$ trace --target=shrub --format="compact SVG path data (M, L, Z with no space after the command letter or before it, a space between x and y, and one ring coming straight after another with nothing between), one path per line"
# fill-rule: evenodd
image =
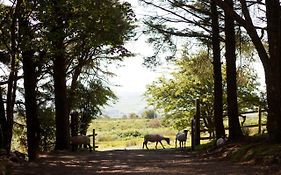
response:
M147 124L148 127L153 128L160 128L161 127L161 123L159 119L151 119L153 120L149 120Z
M135 130L133 130L124 132L118 134L119 137L124 138L139 137L142 135L139 131Z

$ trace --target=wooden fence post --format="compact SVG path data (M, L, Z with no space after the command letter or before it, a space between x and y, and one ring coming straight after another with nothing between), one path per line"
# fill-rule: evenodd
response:
M95 146L95 138L96 134L95 133L95 129L93 129L93 150L94 152L96 147Z
M194 142L195 146L198 145L200 145L200 100L198 99L196 99L196 108L195 123L195 138Z
M95 129L93 129L93 150L94 152L97 147L98 149L98 146L96 146L95 139L97 138L94 138L98 135L95 133Z
M261 124L262 126L261 118L262 114L261 116L261 106L259 106L258 111L258 134L261 134Z
M192 152L195 148L195 145L194 140L195 142L194 134L195 136L194 131L194 117L191 121L191 146Z

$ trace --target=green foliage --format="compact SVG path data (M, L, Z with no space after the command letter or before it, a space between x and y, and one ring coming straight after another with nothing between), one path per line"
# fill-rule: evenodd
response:
M78 80L88 80L90 86L86 86L87 93L91 89L89 99L86 99L86 94L80 95L85 97L78 103L86 108L87 112L96 114L100 107L115 96L111 90L103 84L108 83L108 76L113 76L113 73L108 71L108 65L116 61L122 61L123 58L133 54L124 47L125 42L134 37L135 20L135 16L130 4L126 2L121 2L117 0L94 1L90 0L51 1L47 0L45 1L15 1L12 7L4 5L0 2L0 21L1 25L0 56L1 67L3 68L2 63L9 63L11 55L15 56L16 67L9 65L3 69L5 76L9 74L11 68L22 73L20 61L22 56L21 52L27 49L22 43L27 42L30 47L28 51L35 52L34 57L36 61L36 77L39 82L36 89L38 92L38 104L44 108L53 107L54 97L54 88L51 76L56 74L52 71L54 58L59 55L67 59L63 67L67 67L67 72L62 72L62 77L67 79L67 83L73 80L74 84ZM47 136L52 137L53 118L49 116L42 118L42 129L43 137ZM21 30L27 30L28 27L28 37L20 34ZM23 19L27 24L27 29L20 25ZM11 48L11 39L14 39L15 48ZM16 25L11 25L13 17ZM13 32L11 26L16 26ZM15 37L10 36L15 31ZM7 76L2 79L7 81ZM81 109L81 105L76 107ZM47 140L52 140L52 138L47 138Z
M153 119L153 118L157 118L158 116L155 110L151 109L147 110L145 110L142 114L142 118Z
M51 108L46 108L44 109L40 109L39 112L39 119L41 132L40 133L41 137L40 144L40 150L45 151L49 151L53 149L54 148L55 138L55 113L53 109Z
M42 151L49 151L53 149L54 148L55 136L55 113L53 109L51 108L45 108L39 110L39 114L40 132L40 138L39 149ZM27 152L27 138L26 134L27 132L26 125L26 121L25 117L18 114L15 120L14 128L13 133L13 149L18 150L22 152Z
M129 119L136 119L140 117L135 113L129 113L128 116Z
M136 130L131 130L130 132L130 130L119 134L118 135L119 137L124 138L139 137L143 135L138 131Z
M96 115L100 113L101 108L107 104L109 100L116 100L117 98L110 88L105 86L102 82L97 80L98 81L93 81L86 85L79 83L75 92L75 94L72 106L73 106L73 110L84 112L87 112L92 118L98 116Z
M175 71L171 73L171 77L168 78L162 77L155 81L150 85L147 88L145 95L150 106L154 106L165 115L165 123L169 123L177 129L184 129L190 125L190 121L195 114L195 100L200 98L201 113L201 117L206 119L206 127L213 128L213 103L214 97L213 90L214 92L213 77L213 68L211 62L211 60L206 52L202 51L193 56L183 55L180 60L175 61ZM238 68L238 98L239 108L241 111L245 111L256 108L259 105L264 104L259 95L259 92L256 73L249 66L245 65ZM226 88L225 78L226 80L225 73L223 73L224 80L223 83ZM226 101L226 94L224 94L224 101Z

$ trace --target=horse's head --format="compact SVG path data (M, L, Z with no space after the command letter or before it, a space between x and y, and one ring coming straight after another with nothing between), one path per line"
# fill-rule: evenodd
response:
M169 144L170 146L170 138L164 138L168 145Z

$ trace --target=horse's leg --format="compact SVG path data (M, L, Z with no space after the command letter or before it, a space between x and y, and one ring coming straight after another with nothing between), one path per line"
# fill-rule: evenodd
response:
M160 140L160 143L162 146L164 150L165 148Z
M148 148L147 143L149 142L145 141L143 143L143 150L145 145L147 150Z
M90 144L87 144L87 145L89 148L89 152L92 152L92 148Z

